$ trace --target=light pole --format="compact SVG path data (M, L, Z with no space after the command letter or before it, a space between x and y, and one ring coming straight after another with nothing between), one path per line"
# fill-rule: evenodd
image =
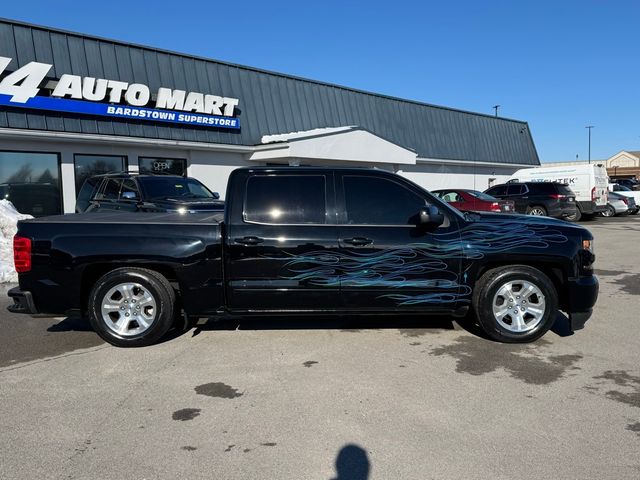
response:
M585 127L587 130L588 128L588 159L589 165L591 162L591 131L594 126L590 125Z
M498 117L498 110L501 105L495 105L492 107L495 111L495 117Z

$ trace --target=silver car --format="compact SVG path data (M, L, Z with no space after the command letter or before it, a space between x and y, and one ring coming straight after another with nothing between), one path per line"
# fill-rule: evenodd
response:
M609 217L636 212L638 208L633 197L629 197L613 192L608 192L608 203L604 211L600 212L602 216Z

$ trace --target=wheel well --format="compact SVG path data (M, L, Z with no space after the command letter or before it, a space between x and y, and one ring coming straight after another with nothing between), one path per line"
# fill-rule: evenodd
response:
M508 266L516 267L517 266L526 266L534 268L543 272L552 282L558 294L558 298L560 307L563 308L566 304L568 297L566 290L567 278L563 269L555 265L546 263L536 262L519 261L515 263L507 265L499 262L485 264L480 267L477 277L478 279L488 271L494 268Z
M174 269L170 266L159 264L128 264L109 263L105 264L92 264L84 269L81 279L81 308L83 315L87 310L87 303L90 292L97 280L109 272L119 268L128 267L149 269L161 274L171 283L175 290L180 290L177 281L177 277Z

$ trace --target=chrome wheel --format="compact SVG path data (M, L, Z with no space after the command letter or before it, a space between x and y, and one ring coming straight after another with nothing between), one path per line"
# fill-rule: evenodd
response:
M112 331L121 336L128 337L143 333L150 327L156 318L157 310L157 302L153 295L139 283L122 283L113 287L104 295L101 306L101 315L105 325Z
M499 325L509 331L515 333L523 333L528 332L536 328L543 319L545 313L546 305L545 297L539 287L529 281L519 280L513 280L502 285L494 296L492 306L494 316Z
M529 215L541 216L545 216L546 214L545 210L539 207L532 207L529 212Z
M615 211L613 207L611 205L607 205L605 209L601 213L602 216L607 217L612 217L615 215Z

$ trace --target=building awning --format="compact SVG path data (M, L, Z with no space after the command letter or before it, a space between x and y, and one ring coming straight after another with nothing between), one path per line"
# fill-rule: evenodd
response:
M416 164L417 155L415 151L402 147L357 126L344 126L332 128L322 128L305 131L263 136L261 140L262 144L272 146L268 150L258 149L249 156L249 160L263 162L278 162L285 161L291 164L307 163L320 160L392 164Z

